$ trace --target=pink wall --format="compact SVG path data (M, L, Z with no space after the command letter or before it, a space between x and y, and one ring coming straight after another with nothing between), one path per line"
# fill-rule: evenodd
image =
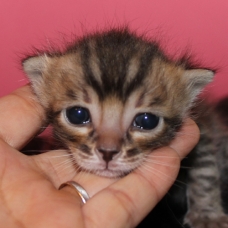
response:
M39 47L46 46L48 47L51 42L58 43L63 39L63 34L70 38L72 33L81 35L84 30L90 31L99 28L107 27L111 24L118 25L129 23L131 28L141 31L145 31L150 35L162 37L162 41L166 44L171 53L179 52L188 49L206 66L211 66L219 68L219 72L216 75L215 82L208 88L209 94L213 99L218 99L228 94L228 0L193 0L189 1L175 0L19 0L1 0L0 5L0 80L0 96L4 95L27 82L20 68L20 59L30 51L33 46Z

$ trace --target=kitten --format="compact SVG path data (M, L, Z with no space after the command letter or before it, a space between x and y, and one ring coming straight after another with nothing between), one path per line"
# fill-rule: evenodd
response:
M85 37L68 46L64 51L48 52L27 58L23 62L24 70L31 82L34 92L45 109L50 122L53 126L55 136L67 146L74 159L75 163L83 170L107 177L118 177L123 176L140 166L147 156L154 149L168 144L173 139L185 120L190 114L198 96L205 85L212 81L214 73L210 70L190 68L185 60L174 61L167 57L156 42L148 40L125 29L113 29L109 31L92 34ZM188 197L188 211L184 221L194 228L209 227L228 227L228 218L223 212L221 204L219 182L218 156L215 154L225 149L222 145L215 144L213 132L219 132L215 118L205 114L202 118L197 118L202 134L201 140L192 153L193 168L189 172ZM196 108L194 111L199 114Z

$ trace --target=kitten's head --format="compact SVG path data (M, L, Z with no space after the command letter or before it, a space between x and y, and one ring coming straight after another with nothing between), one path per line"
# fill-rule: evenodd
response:
M64 52L48 53L28 58L23 63L24 69L28 76L39 100L46 110L54 129L56 137L65 143L70 150L76 162L81 168L104 176L113 177L125 175L140 165L148 155L155 148L168 144L178 130L197 96L205 85L213 79L213 72L202 69L187 69L183 63L172 61L162 52L156 43L145 40L125 30L112 30L108 32L88 36L78 41L69 47Z

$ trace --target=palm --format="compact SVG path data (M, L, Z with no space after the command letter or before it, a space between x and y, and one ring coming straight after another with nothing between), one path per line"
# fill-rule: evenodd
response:
M68 195L63 192L56 190L52 183L48 180L46 175L38 167L34 159L19 153L5 144L3 149L0 152L0 174L1 178L0 180L1 192L0 197L2 212L4 212L4 216L1 220L2 227L24 227L48 227L47 224L51 227L68 227L66 222L69 222L69 227L74 224L75 216L72 216L72 210L76 213L74 205L74 199L71 197L67 197ZM2 225L5 220L5 226ZM65 223L61 225L61 221ZM41 225L45 222L45 226Z

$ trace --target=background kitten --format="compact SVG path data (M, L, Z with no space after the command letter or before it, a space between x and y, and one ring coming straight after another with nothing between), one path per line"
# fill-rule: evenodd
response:
M186 117L188 117L198 95L206 84L212 81L213 72L206 69L197 69L189 68L186 61L173 61L164 54L157 43L137 36L126 29L114 29L107 32L93 34L80 39L61 52L45 53L25 59L23 63L24 69L31 81L34 90L40 102L46 110L50 122L53 126L55 136L68 147L76 165L84 170L108 177L117 177L125 175L139 166L155 148L166 145L174 138ZM194 155L192 161L194 168L189 172L190 179L188 187L188 211L185 221L193 227L207 227L215 220L213 227L227 227L227 217L223 214L220 200L219 173L217 165L216 148L209 133L215 130L213 121L209 115L202 118L203 122L198 118L201 129L204 134L199 144L193 152ZM204 189L213 183L210 191Z

